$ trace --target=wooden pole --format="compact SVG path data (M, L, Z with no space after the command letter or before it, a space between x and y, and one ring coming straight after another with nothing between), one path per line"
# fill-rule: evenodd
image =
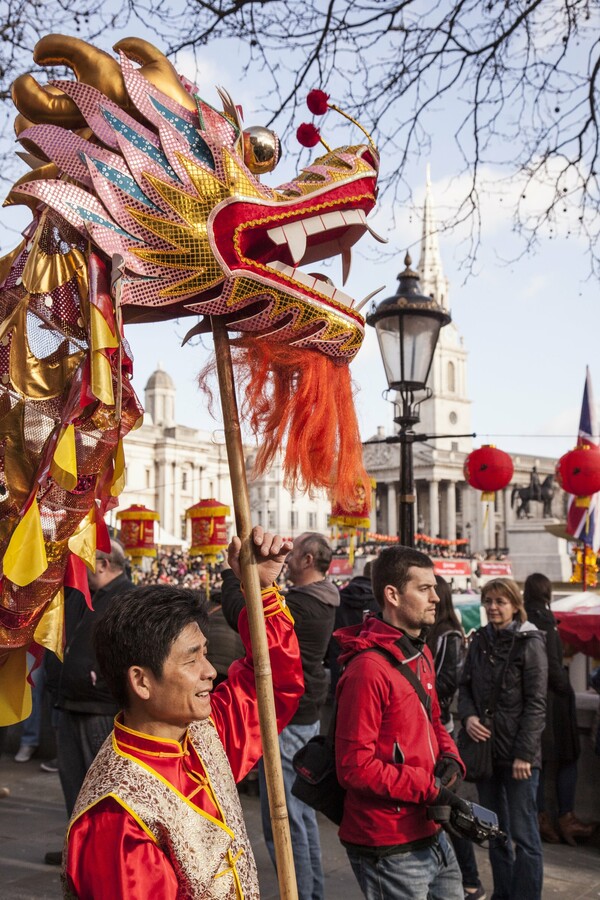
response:
M213 332L222 410L237 532L241 541L240 562L245 593L252 647L265 770L281 900L297 900L297 890L278 738L272 676L264 618L260 584L251 537L252 526L247 483L228 332L221 318L212 316L211 323Z

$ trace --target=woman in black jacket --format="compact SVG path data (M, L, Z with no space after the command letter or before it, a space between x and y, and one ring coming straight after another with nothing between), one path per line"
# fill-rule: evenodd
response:
M537 806L541 838L550 843L560 843L561 837L571 846L575 846L577 838L590 838L595 828L595 824L585 824L576 818L573 811L574 807L577 775L577 761L580 751L576 714L575 695L569 679L568 671L563 665L563 649L553 614L550 607L552 588L550 580L542 573L534 573L526 579L524 587L524 602L528 618L538 629L546 634L546 646L548 658L548 684L546 725L542 737L542 766L537 797ZM555 771L555 786L558 809L558 832L545 810L545 790L544 777L548 762L552 764Z
M435 623L428 632L426 642L430 649L434 658L436 677L436 690L441 709L441 720L449 733L453 733L454 727L450 706L457 691L464 661L464 651L466 644L464 632L453 605L450 587L442 576L436 575L436 592L440 601L436 609Z
M490 841L490 855L494 884L493 900L540 900L543 877L542 847L538 828L536 798L541 762L541 737L545 722L547 663L544 636L527 618L518 586L512 579L498 578L487 583L482 590L482 601L488 617L488 624L476 632L470 644L459 691L458 714L469 736L475 741L492 740L493 778L477 783L480 802L497 813L500 827L508 836L506 843Z

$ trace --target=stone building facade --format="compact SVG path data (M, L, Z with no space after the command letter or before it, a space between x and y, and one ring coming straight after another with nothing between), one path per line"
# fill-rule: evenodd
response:
M124 442L126 465L126 485L119 499L119 510L134 504L142 504L158 512L165 545L172 539L188 540L191 532L189 522L185 518L185 510L201 499L214 498L231 507L229 534L233 520L232 493L225 444L216 442L210 432L176 424L175 411L176 387L171 377L160 365L150 377L145 388L145 412L143 426L127 435ZM109 524L114 524L115 510L109 516Z

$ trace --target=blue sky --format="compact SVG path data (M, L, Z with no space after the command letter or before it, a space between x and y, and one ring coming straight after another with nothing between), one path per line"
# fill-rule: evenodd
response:
M492 442L507 450L559 457L574 444L585 377L585 365L589 364L596 393L600 397L600 364L597 350L600 318L598 283L590 278L584 244L568 234L569 222L564 223L562 234L543 234L536 253L517 259L524 249L513 232L509 202L492 187L484 198L482 242L475 273L468 278L464 260L466 231L440 235L439 242L446 275L450 280L450 309L469 353L468 386L477 445ZM346 289L359 300L376 287L386 286L377 299L393 294L407 247L418 262L426 165L430 162L433 199L440 216L457 204L460 190L459 165L447 134L454 110L444 107L431 122L434 134L430 155L415 162L409 174L416 200L414 209L393 206L387 197L369 219L376 230L390 239L384 254L368 235L355 249L352 269ZM208 337L202 346L179 346L193 319L180 322L128 327L127 335L135 357L134 385L142 398L145 381L160 362L177 383L177 418L180 423L219 432L220 424L210 418L195 380L212 346ZM217 44L203 52L199 73L191 57L179 58L178 69L196 80L205 99L217 105L216 85L223 85L244 108L246 125L266 122L255 88L265 91L263 82L241 77L241 55ZM357 406L363 438L370 436L380 424L392 428L392 407L380 396L387 386L374 332L368 327L364 344L351 369L358 388ZM15 245L28 214L4 209L0 217L0 241L3 252ZM328 142L350 143L360 138L352 125L337 127L328 121L323 130ZM294 168L284 161L267 179L273 186L287 180ZM335 260L330 271L335 282L340 283L341 264ZM544 201L543 191L529 197L532 206ZM392 157L382 159L383 171L395 165ZM298 151L293 135L287 141L291 153ZM501 174L489 170L490 183ZM301 161L309 161L308 150Z

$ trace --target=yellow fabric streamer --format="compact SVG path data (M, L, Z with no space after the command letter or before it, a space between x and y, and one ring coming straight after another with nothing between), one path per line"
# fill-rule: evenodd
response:
M20 587L26 586L42 575L48 565L37 498L35 499L13 532L2 563L5 577Z
M70 551L83 560L90 570L95 572L95 562L97 541L96 520L96 506L94 505L90 511L81 522L76 531L68 540L68 546Z
M93 351L91 357L91 387L93 395L103 403L109 406L114 406L114 394L112 382L112 372L109 360L101 351Z
M91 304L90 309L91 339L92 350L98 350L108 348L118 348L118 339L111 329L108 323L97 306Z
M27 652L25 646L9 652L6 658L0 665L0 726L9 726L24 720L30 715L32 706L31 688L27 681Z
M114 472L110 490L111 496L115 497L120 495L125 485L125 458L122 438L118 442L114 457Z
M107 348L118 348L118 338L111 330L106 320L98 308L92 304L90 308L91 340L92 353L91 358L91 381L92 393L105 404L112 406L115 401L112 380L112 372L109 360L103 351Z
M63 661L64 645L64 593L62 587L52 599L46 609L34 632L34 639L36 643L54 652L61 662Z
M77 481L77 468L75 434L75 428L71 423L63 429L58 439L50 469L50 473L56 482L67 491L71 491L76 487Z

